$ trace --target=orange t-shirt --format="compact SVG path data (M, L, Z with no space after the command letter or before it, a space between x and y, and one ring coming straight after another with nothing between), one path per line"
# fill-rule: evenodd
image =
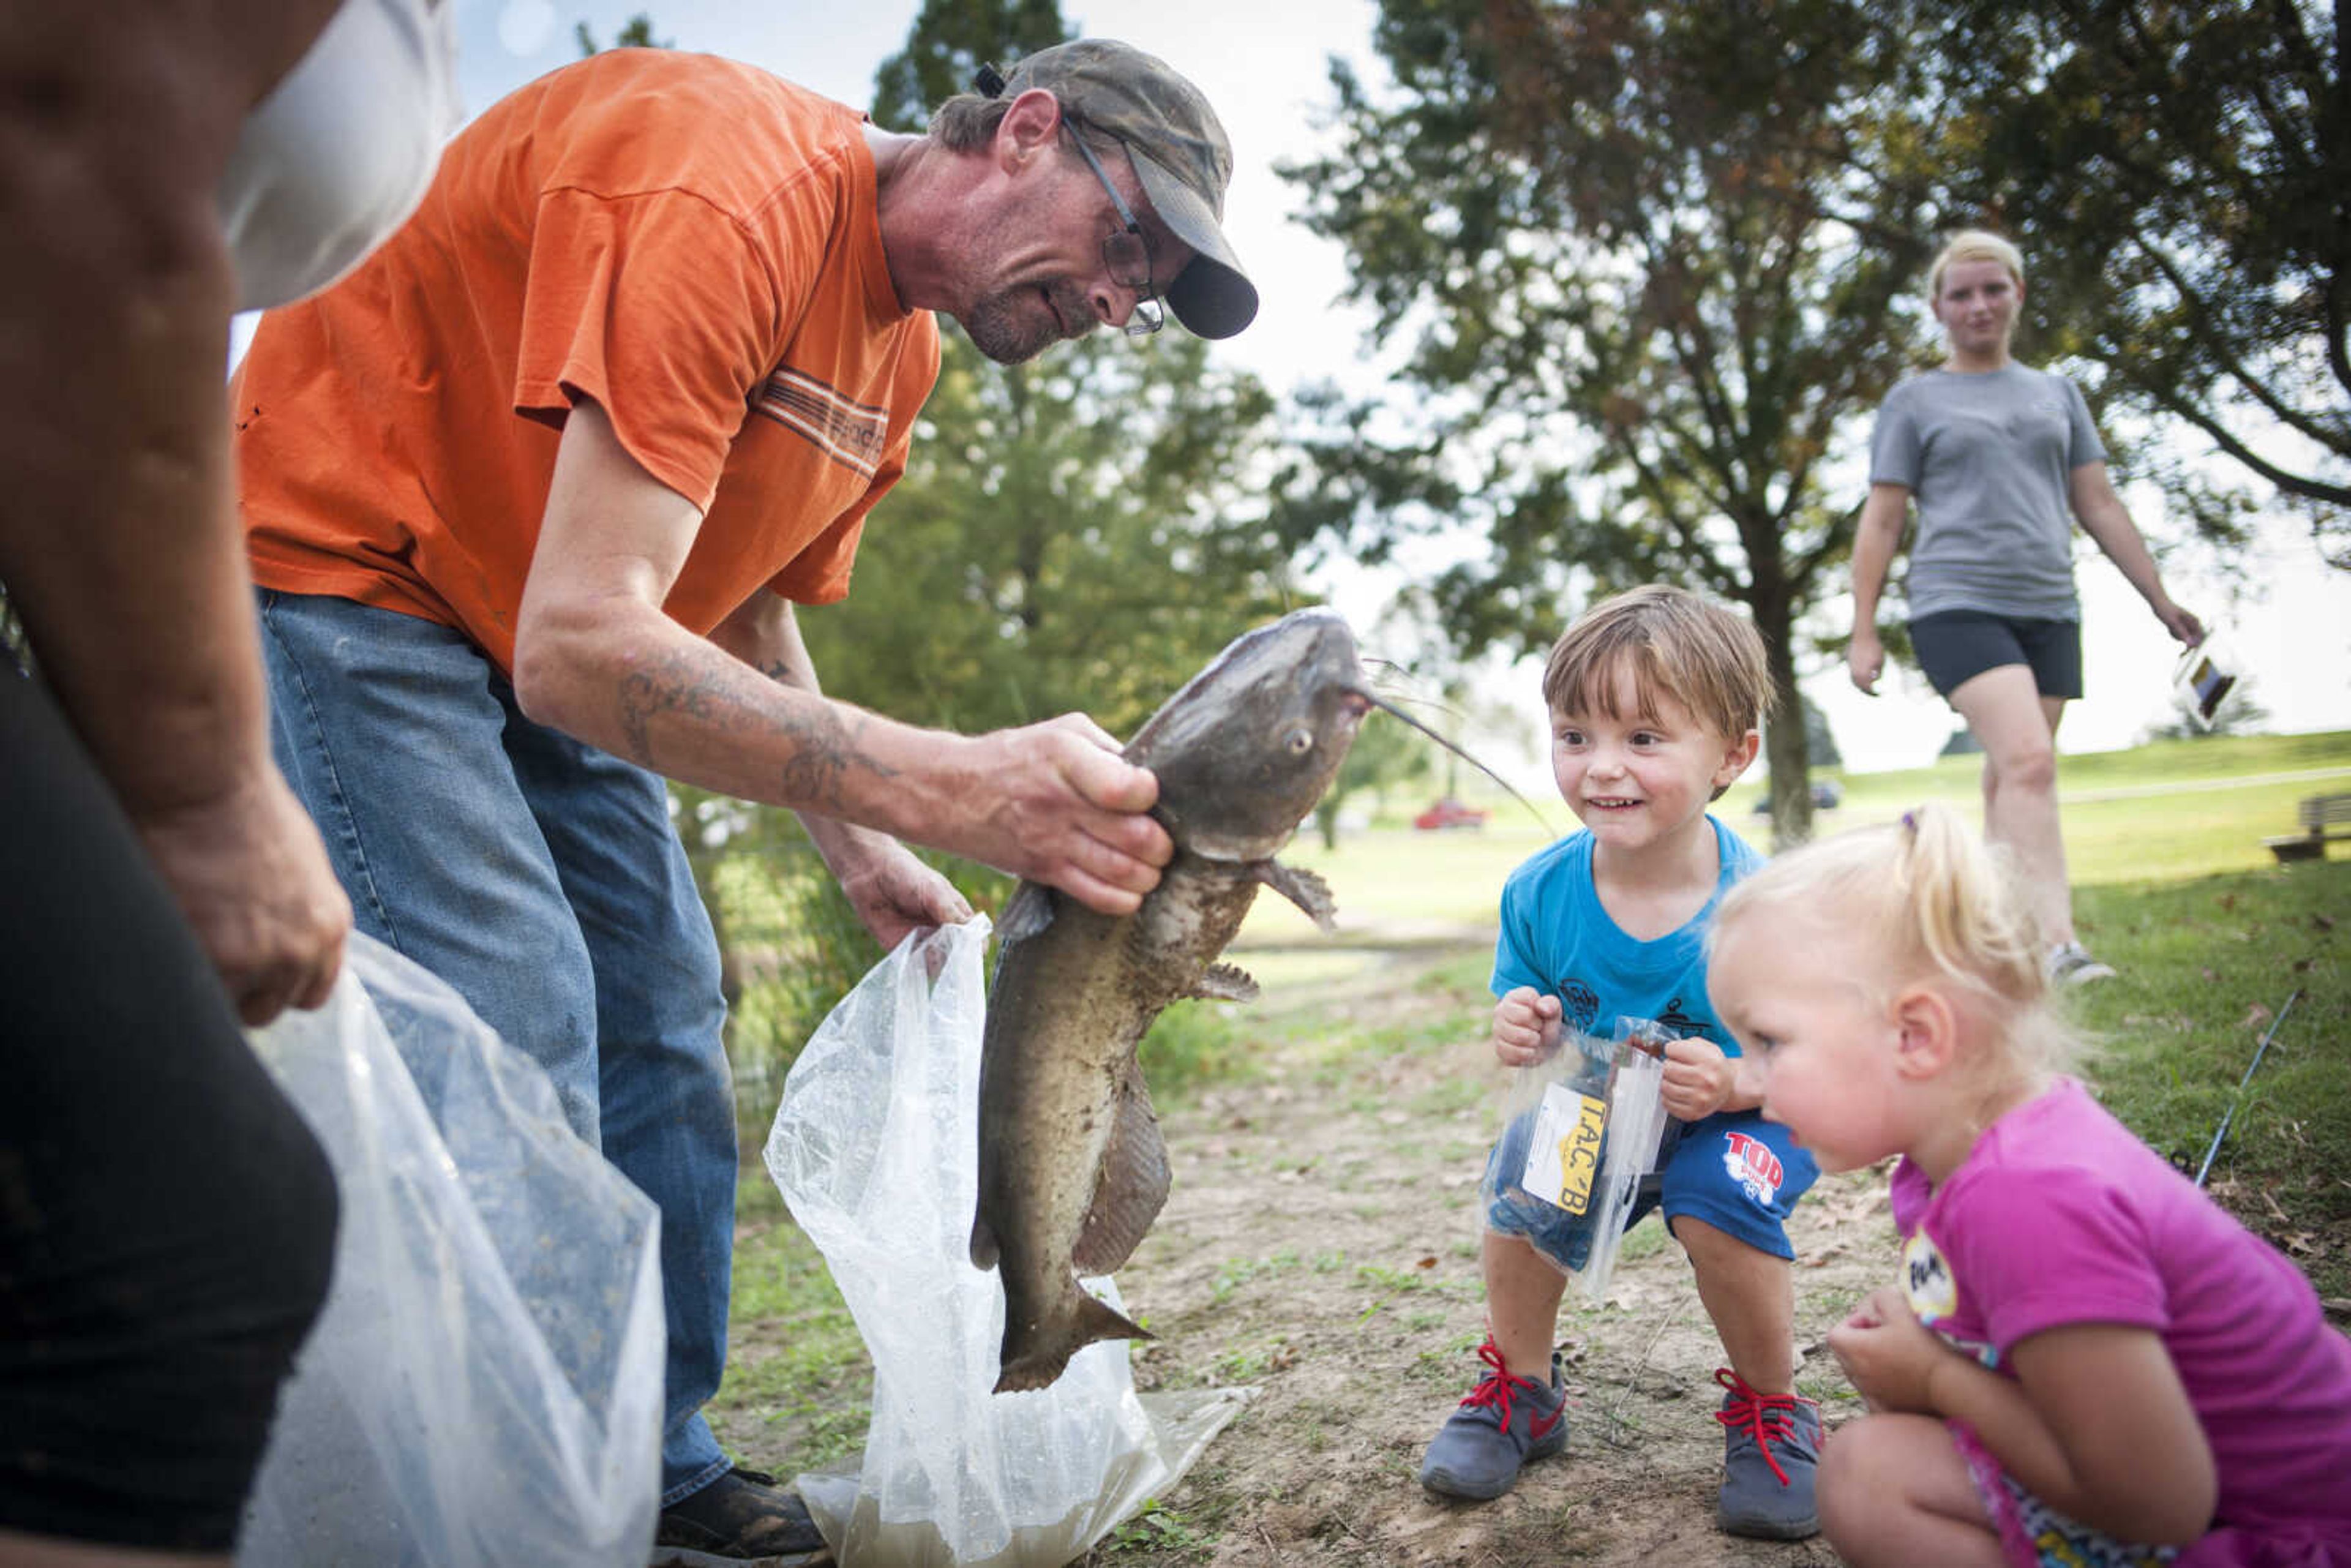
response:
M601 404L630 455L705 516L664 610L686 629L705 634L764 586L802 603L841 599L867 509L901 475L915 416L939 370L935 319L900 305L882 251L873 165L857 113L752 68L706 56L635 47L611 50L552 73L501 99L454 140L417 214L358 271L322 296L266 315L231 389L240 502L256 580L281 591L337 596L462 628L504 670L512 670L516 615L541 524L563 419L580 397Z

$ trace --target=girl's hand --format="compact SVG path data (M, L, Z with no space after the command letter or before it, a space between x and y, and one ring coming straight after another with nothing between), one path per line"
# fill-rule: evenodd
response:
M1493 1015L1491 1039L1496 1056L1506 1067L1526 1067L1543 1061L1556 1049L1562 1030L1562 1005L1557 996L1539 993L1530 987L1519 987L1507 993L1498 1003Z
M1932 1372L1943 1357L1956 1354L1917 1319L1898 1287L1886 1286L1872 1293L1844 1322L1829 1333L1827 1343L1848 1378L1874 1412L1886 1411L1940 1415L1928 1395Z

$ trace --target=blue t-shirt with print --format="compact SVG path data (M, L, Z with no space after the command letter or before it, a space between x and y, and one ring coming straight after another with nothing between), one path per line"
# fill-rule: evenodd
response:
M1563 1027L1606 1038L1621 1018L1651 1019L1680 1037L1704 1036L1733 1057L1740 1052L1735 1039L1716 1016L1707 992L1705 935L1725 890L1762 865L1763 858L1710 813L1720 855L1717 890L1699 912L1677 929L1651 942L1634 939L1620 928L1601 904L1593 874L1593 838L1587 829L1577 831L1521 863L1507 880L1500 901L1500 931L1490 987L1497 998L1522 985L1561 998Z

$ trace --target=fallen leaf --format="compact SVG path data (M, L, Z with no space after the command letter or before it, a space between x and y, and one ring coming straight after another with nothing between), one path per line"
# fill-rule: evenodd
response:
M2224 910L2234 910L2238 902L2238 895L2231 893L2220 896L2217 901L2219 906Z
M2292 966L2293 971L2297 974L2302 974L2309 972L2314 965L2314 959L2306 956L2295 961Z
M2336 925L2334 918L2322 913L2316 913L2312 916L2314 925L2318 929L2324 931L2332 931Z
M2244 1028L2256 1029L2270 1021L2273 1016L2272 1011L2261 1003L2253 1003L2240 1025Z
M2217 982L2218 977L2216 971L2209 966L2201 967L2200 972L2202 978L2208 983Z
M1416 1270L1433 1270L1438 1265L1439 1260L1436 1255L1425 1255L1417 1260L1416 1266Z

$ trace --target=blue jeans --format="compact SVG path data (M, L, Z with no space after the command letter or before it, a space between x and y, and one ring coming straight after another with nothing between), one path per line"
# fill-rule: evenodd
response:
M716 941L655 775L524 717L508 682L459 631L335 598L258 591L277 761L317 822L360 928L449 982L501 1036L536 1060L552 1078L568 1120L659 1206L667 1334L663 1506L694 1493L729 1468L700 1409L718 1387L725 1357L737 1162L731 1081L720 1038L725 1013Z

